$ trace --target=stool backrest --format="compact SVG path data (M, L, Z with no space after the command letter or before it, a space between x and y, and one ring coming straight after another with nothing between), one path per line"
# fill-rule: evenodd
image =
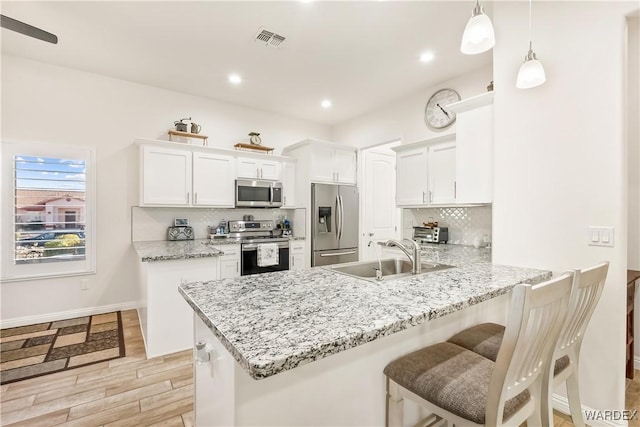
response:
M554 350L566 316L574 275L572 271L537 285L520 284L514 288L508 317L502 344L498 353L488 392L486 416L486 425L503 425L504 402L528 389L532 399L537 403L540 398L540 386L543 374L550 369Z
M593 267L585 270L575 270L575 285L570 300L568 314L562 329L560 335L556 349L556 359L564 356L573 348L579 351L587 327L593 313L602 293L608 270L609 262L603 262Z

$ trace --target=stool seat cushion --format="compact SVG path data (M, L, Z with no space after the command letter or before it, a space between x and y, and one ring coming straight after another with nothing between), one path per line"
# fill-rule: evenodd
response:
M448 341L489 359L495 362L502 342L505 329L503 325L492 323L482 323L466 329L452 336ZM554 377L562 371L569 366L570 361L569 357L565 355L555 361L554 370Z
M450 342L442 342L416 351L389 363L383 371L386 376L401 386L443 409L478 424L485 424L485 415L489 385L494 367L494 362L485 357ZM526 390L505 402L504 415L505 421L530 400L530 393Z

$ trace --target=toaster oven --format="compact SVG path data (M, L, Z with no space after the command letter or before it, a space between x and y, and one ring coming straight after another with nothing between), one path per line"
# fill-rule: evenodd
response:
M420 243L448 243L448 227L413 227L414 231L413 240L414 240Z

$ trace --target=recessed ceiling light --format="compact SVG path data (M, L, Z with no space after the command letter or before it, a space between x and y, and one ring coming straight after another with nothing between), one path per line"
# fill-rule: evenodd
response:
M321 101L321 107L327 109L331 107L332 106L332 102L330 100L326 99Z
M237 85L241 83L242 81L242 79L240 75L233 73L234 74L230 74L228 77L229 82L235 85Z
M420 61L425 63L428 62L432 61L435 57L434 53L430 51L426 51L428 52L423 52L420 56Z

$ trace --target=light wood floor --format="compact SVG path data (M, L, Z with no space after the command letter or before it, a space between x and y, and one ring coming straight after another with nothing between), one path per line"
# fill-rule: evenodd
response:
M192 354L190 350L147 360L136 310L122 312L123 328L125 339L126 357L1 386L0 426L51 426L55 425L72 426L193 426L193 387Z
M193 400L192 350L146 360L143 342L136 310L122 312L123 328L125 336L126 357L110 361L1 386L0 391L0 426L55 426L140 426L189 427L194 425ZM627 379L626 394L626 409L640 409L640 370L633 381ZM574 427L569 416L555 412L554 423L556 427ZM640 420L629 420L629 427L640 427Z

